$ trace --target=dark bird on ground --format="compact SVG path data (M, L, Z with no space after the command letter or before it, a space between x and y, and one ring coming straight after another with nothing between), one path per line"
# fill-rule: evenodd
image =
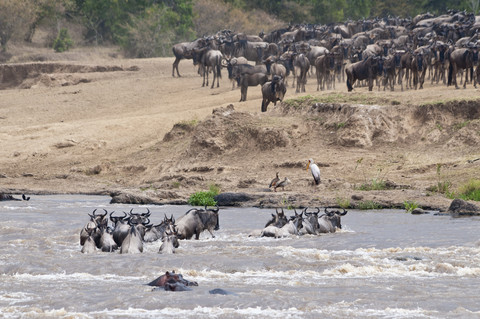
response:
M279 177L279 172L277 172L276 175L277 176L273 179L272 180L269 186L269 188L274 187L275 187L280 180Z

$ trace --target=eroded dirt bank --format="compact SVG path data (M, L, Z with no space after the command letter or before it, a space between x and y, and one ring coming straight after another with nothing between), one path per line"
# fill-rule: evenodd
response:
M223 78L219 89L201 88L201 82L188 60L181 63L182 78L171 78L171 59L121 60L84 61L78 69L61 67L31 65L30 76L8 85L2 82L6 90L0 90L0 136L3 144L0 153L0 190L9 193L89 193L112 194L118 200L127 202L184 203L192 193L216 184L222 191L246 194L237 205L276 206L335 206L348 200L351 206L359 206L370 201L386 207L402 207L405 200L415 201L425 208L445 210L452 201L429 190L439 182L449 181L454 188L472 178L480 178L480 110L476 89L459 90L443 87L427 87L421 91L389 92L368 92L361 88L349 95L343 87L335 92L316 92L313 78L309 79L307 91L311 96L302 103L283 103L265 113L260 113L260 93L258 88L249 88L247 102L238 103L240 92L232 89L227 79ZM310 173L305 169L308 158L313 158L320 166L323 182L318 186L312 186ZM267 187L276 172L290 179L291 184L274 192ZM359 185L374 181L387 181L388 189L379 191L361 191ZM305 96L288 89L287 99ZM67 77L86 80L65 82L54 80ZM325 97L340 101L324 103ZM21 69L28 69L30 64L23 64ZM355 104L347 100L356 98Z

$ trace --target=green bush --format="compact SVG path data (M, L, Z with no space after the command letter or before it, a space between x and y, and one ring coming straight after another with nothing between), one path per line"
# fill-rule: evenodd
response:
M366 201L359 202L356 206L357 209L363 210L380 209L382 208L381 205L376 202L370 200L366 200Z
M337 197L336 200L337 205L345 209L350 208L351 204L349 199L347 198L341 197Z
M53 49L57 52L63 52L69 50L73 45L73 41L70 37L66 28L61 28L56 38L53 45Z
M219 194L220 190L220 188L216 185L211 185L209 191L200 191L195 193L191 195L188 201L189 204L193 206L213 206L217 205L217 203L214 198L215 196Z
M412 201L405 201L404 203L404 207L407 213L411 213L414 209L418 208L419 206L416 202Z
M374 178L369 182L364 183L358 187L358 190L363 190L367 191L376 190L383 190L387 189L386 184L387 183L383 180Z
M459 188L459 192L456 197L458 197L465 200L469 200L480 201L480 180L472 179L467 183L463 185Z

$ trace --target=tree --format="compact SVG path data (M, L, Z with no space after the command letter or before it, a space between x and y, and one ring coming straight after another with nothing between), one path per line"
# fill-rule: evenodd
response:
M6 52L7 44L14 35L24 35L28 26L30 25L34 18L34 9L31 2L27 0L0 0L0 41L1 51Z
M177 20L177 15L170 8L162 6L155 5L146 9L143 15L131 15L130 20L126 28L127 33L126 38L123 42L123 46L128 55L141 58L161 56L165 56L168 49L170 52L175 34L172 24Z

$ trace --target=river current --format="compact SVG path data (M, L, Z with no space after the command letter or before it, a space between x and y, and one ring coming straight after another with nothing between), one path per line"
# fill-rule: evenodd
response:
M79 239L80 231L89 219L87 214L98 208L119 213L123 211L146 212L146 206L152 211L151 222L159 223L165 215L179 217L191 207L184 206L148 206L109 204L109 196L32 196L31 200L0 202L0 317L7 318L387 318L480 318L480 218L454 218L430 214L415 216L396 210L366 211L350 211L342 219L343 229L336 233L317 236L307 235L280 239L248 237L252 231L262 228L275 210L251 208L220 208L220 228L213 239L208 232L201 233L200 240L181 241L175 255L159 255L160 242L147 243L142 254L103 253L82 254ZM181 292L154 290L146 284L171 269L199 285L191 291ZM219 287L235 294L229 295L212 295L208 291ZM294 211L286 211L288 217Z

